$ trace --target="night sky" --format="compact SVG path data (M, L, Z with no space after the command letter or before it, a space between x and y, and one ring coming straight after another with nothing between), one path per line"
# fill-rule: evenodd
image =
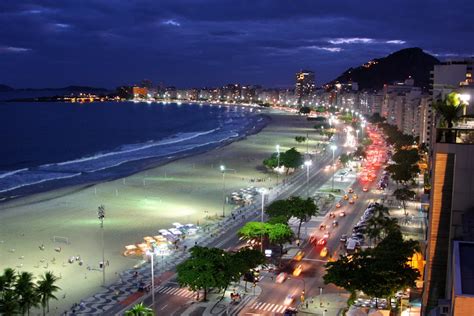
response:
M50 1L0 0L0 82L15 87L59 87L69 85L87 85L111 88L118 85L135 83L146 77L157 83L184 87L221 85L231 82L237 82L281 87L293 84L295 72L301 68L314 69L318 85L331 80L347 68L407 47L420 47L442 59L474 55L474 0L354 0L350 1L288 0L183 0L54 0Z

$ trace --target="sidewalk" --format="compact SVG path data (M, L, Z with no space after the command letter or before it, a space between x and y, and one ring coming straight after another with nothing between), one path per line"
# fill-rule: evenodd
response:
M338 316L341 310L347 307L347 301L350 294L334 293L327 294L319 295L314 298L308 298L305 303L301 304L298 310L298 315L317 315L334 316Z

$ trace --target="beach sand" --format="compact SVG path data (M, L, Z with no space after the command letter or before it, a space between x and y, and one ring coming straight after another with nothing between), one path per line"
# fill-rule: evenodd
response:
M301 116L273 113L269 124L259 133L209 152L181 159L125 178L90 186L72 187L34 195L0 204L0 269L11 267L19 271L29 271L38 276L46 271L52 271L61 278L58 283L62 290L57 295L59 301L51 301L51 312L56 315L67 309L73 304L99 291L103 275L97 268L102 256L100 224L97 215L97 206L105 205L105 257L111 263L106 270L107 285L118 280L118 273L139 263L141 259L122 256L125 246L143 241L143 237L156 235L159 229L172 227L172 222L203 224L207 221L206 216L222 215L222 174L218 168L222 164L233 170L226 173L226 193L253 185L271 187L275 185L276 177L265 172L261 162L275 151L276 144L280 144L282 152L294 146L301 152L306 152L306 144L297 144L293 137L310 135L309 151L315 148L317 138L311 123ZM66 263L70 256L80 256L84 262L82 266ZM67 237L70 244L53 242L53 236ZM235 206L227 205L227 216ZM262 182L251 182L251 179L262 179ZM61 247L61 252L55 251L56 247ZM88 271L87 266L97 269Z

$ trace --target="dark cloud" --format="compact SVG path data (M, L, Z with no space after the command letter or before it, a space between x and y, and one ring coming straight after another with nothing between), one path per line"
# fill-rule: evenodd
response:
M417 46L443 58L473 54L474 43L469 40L474 31L469 12L474 11L474 1L417 0L368 1L262 0L257 1L243 0L106 0L60 0L1 0L0 5L0 82L18 86L57 86L71 84L86 84L112 87L116 85L135 82L146 77L158 82L183 86L199 86L218 85L234 81L269 85L292 85L295 70L303 68L315 69L319 84L331 79L347 68L403 48Z

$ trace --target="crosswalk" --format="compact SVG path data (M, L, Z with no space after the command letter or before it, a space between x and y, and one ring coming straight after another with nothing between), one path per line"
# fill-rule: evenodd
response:
M164 286L160 286L155 289L156 293L164 294L169 295L175 295L184 297L189 298L194 297L192 296L196 294L195 293L185 288L171 287Z
M250 309L254 309L261 310L273 313L284 313L284 312L287 307L288 306L277 304L275 304L263 302L255 302L249 306Z

